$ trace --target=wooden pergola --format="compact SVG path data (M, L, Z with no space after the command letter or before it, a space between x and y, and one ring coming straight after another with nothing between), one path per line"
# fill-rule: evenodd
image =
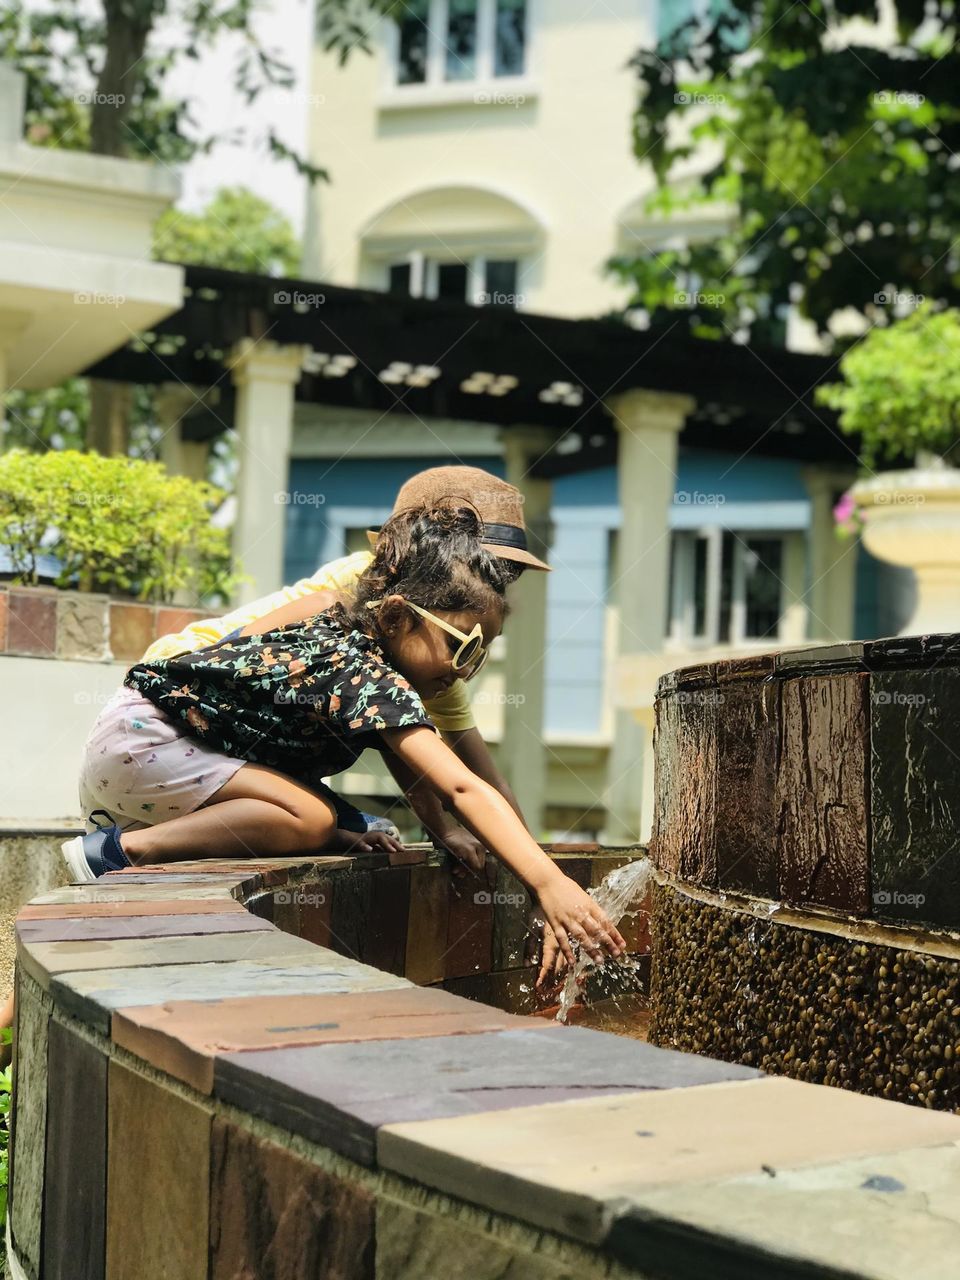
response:
M818 461L851 462L856 447L839 432L833 412L813 404L814 387L837 374L835 359L755 346L698 339L685 334L680 319L670 326L642 331L611 318L570 320L490 306L485 307L201 267L187 266L184 306L159 325L84 371L88 376L138 384L181 383L198 389L220 387L218 406L201 405L183 421L185 439L209 438L232 425L234 392L224 361L242 340L310 348L294 390L297 401L499 425L543 426L556 434L559 445L536 463L535 475L552 476L616 461L616 431L607 405L611 397L633 388L692 396L697 404L686 417L679 442L684 445Z

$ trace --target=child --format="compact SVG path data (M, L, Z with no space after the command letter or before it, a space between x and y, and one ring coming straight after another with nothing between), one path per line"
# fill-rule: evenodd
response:
M523 510L523 495L511 484L475 466L440 466L416 473L400 487L392 514L459 498L477 510L484 524L483 545L494 557L508 584L527 571L549 571L549 566L528 550ZM371 565L377 534L370 530L371 550L356 552L320 566L314 574L262 598L243 605L224 616L194 622L180 632L157 639L142 656L145 663L201 649L276 611L273 625L304 616L297 607L305 596L313 600L313 612L320 613L340 595L354 595L359 575ZM464 765L503 794L522 819L522 813L506 778L501 773L475 724L465 683L458 679L438 696L423 699L429 718ZM431 796L423 793L417 813L430 837L476 873L482 870L485 852L480 842ZM399 835L392 823L367 816L367 830L385 828ZM86 819L92 807L86 794L81 794L81 811ZM88 820L87 831L96 825Z
M111 733L118 708L105 707L86 745L82 785L96 790L110 826L64 844L64 854L76 880L92 880L109 869L203 857L290 855L301 851L342 848L359 839L390 845L390 836L365 832L360 815L331 792L303 785L303 774L339 772L355 761L366 746L377 747L405 781L415 805L417 788L423 783L535 893L565 959L573 961L572 942L579 942L594 960L625 950L624 940L599 906L541 851L503 795L470 771L442 741L425 712L422 701L477 673L504 619L503 576L497 561L481 544L483 524L467 506L447 506L404 510L383 526L371 566L359 577L353 597L318 614L308 598L301 602L302 618L291 621L289 604L279 626L271 615L195 653L133 666L124 679L127 735ZM117 819L136 816L144 788L156 797L147 813L153 825L138 822L120 831Z

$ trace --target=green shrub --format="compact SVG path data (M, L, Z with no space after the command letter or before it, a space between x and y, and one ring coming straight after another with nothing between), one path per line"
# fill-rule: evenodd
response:
M0 544L10 556L18 584L36 585L39 579L38 562L43 555L55 557L61 568L55 584L131 596L143 601L167 603L183 588L200 598L229 598L240 579L231 569L229 531L211 525L211 516L223 499L224 491L207 482L169 475L160 463L67 450L39 454L16 449L0 456Z
M867 467L904 458L913 461L921 450L945 454L960 438L960 311L951 309L934 312L925 304L908 316L884 328L874 328L844 355L839 365L845 381L818 387L817 400L839 411L841 429L861 437L861 459Z

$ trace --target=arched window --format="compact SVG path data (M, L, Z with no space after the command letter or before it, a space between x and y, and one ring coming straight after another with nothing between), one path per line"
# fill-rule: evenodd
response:
M526 304L529 265L538 262L543 248L543 226L531 213L509 197L476 187L447 187L405 196L371 219L361 236L364 283L409 296L458 299L478 305L495 305L521 308Z

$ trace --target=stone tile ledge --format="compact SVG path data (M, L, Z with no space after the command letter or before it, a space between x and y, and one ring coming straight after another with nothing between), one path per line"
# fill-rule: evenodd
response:
M393 866L386 855L186 863L129 871L35 898L18 916L17 1030L8 1230L13 1275L121 1280L218 1280L259 1271L266 1253L290 1273L362 1280L397 1280L506 1274L525 1280L592 1275L645 1280L713 1275L948 1280L960 1245L960 1118L818 1085L764 1076L750 1068L506 1012L407 978L408 967L434 975L438 955L457 957L454 972L496 972L502 928L487 891L455 901L447 867L424 846ZM582 883L635 857L640 850L550 849ZM510 1233L519 1224L585 1250L593 1270L558 1268L549 1253ZM370 1173L398 1179L416 1200L398 1208ZM311 1160L304 1141L338 1157L337 1171ZM468 1231L450 1216L450 1204L479 1214ZM435 927L440 904L450 917L442 932ZM104 1181L125 1194L102 1196Z

